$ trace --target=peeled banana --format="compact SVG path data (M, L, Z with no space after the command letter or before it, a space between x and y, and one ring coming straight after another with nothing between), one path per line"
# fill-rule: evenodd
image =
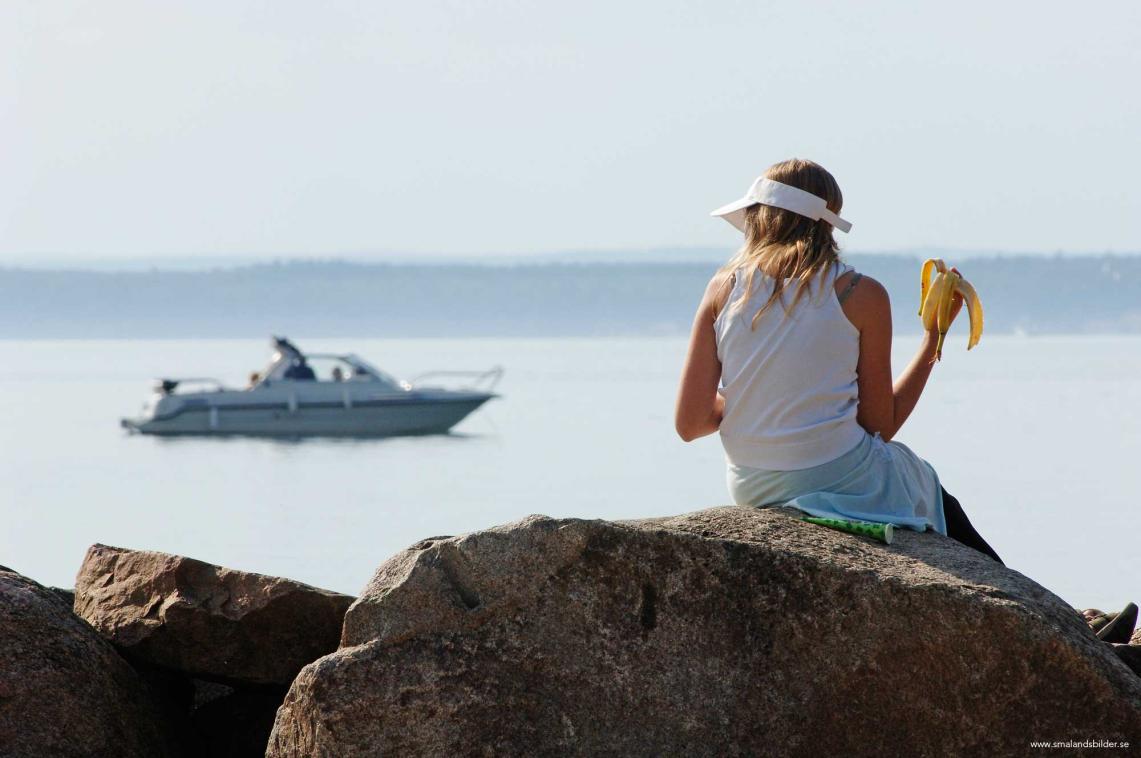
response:
M970 332L967 349L973 348L981 339L984 319L982 304L973 286L956 272L949 269L941 259L929 259L924 262L921 273L921 305L919 313L924 327L927 331L937 328L936 360L941 360L942 348L946 334L950 326L950 315L955 294L961 295L968 311L970 322Z

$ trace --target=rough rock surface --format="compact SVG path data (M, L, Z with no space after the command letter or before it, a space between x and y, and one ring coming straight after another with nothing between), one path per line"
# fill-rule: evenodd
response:
M336 649L343 617L353 598L285 579L229 569L181 556L96 545L89 549L76 581L75 611L130 658L208 679L258 684L287 685L304 665Z
M0 754L6 758L27 757L165 756L178 754L182 740L152 705L150 695L138 674L53 591L0 566Z
M1029 579L939 535L902 532L891 547L799 521L785 511L723 507L670 518L618 523L537 517L461 537L428 539L385 562L347 616L340 650L303 668L278 712L267 756L345 756L391 754L846 755L1024 755L1031 739L1141 739L1141 682L1063 601Z

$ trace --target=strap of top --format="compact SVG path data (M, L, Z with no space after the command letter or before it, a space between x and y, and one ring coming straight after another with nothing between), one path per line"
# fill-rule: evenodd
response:
M856 272L852 277L847 285L844 289L838 296L839 303L842 304L846 300L862 277L862 273Z
M742 286L746 280L745 273L747 268L743 266L732 272L729 278L729 293L718 315L726 310L733 301L733 296L737 289ZM846 300L862 277L862 273L856 272L842 292L838 295L838 299L841 304ZM832 282L850 271L855 271L853 266L837 261Z
M744 267L740 267L730 273L727 281L728 285L727 292L725 292L725 284L721 284L721 291L725 293L725 298L716 314L715 320L720 320L721 315L725 313L731 305L734 299L734 294L743 281L743 275Z

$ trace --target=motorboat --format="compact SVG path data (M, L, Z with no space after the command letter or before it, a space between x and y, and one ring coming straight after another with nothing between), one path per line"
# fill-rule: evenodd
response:
M264 371L251 376L249 386L242 389L229 388L215 379L189 378L159 378L139 417L122 419L121 425L132 432L161 435L372 436L384 436L445 433L486 402L498 396L493 391L503 374L501 366L485 371L435 371L403 382L385 373L353 354L304 354L285 337L274 337L272 361ZM469 380L460 387L433 386L424 382L446 378Z

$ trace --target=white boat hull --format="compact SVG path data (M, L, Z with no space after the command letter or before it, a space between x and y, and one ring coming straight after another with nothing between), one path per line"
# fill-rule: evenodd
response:
M269 367L261 374L254 373L246 389L228 388L216 380L204 378L159 378L139 418L120 420L123 427L133 432L157 435L380 436L445 433L495 395L492 391L504 372L499 366L483 372L457 371L434 372L402 382L353 355L304 354L283 336L271 339L275 351ZM458 389L422 384L425 379L432 377L470 378L472 383ZM335 365L322 377L311 363Z
M316 402L279 401L234 403L210 402L190 403L170 414L156 414L153 418L123 419L123 427L140 433L158 435L246 435L269 436L388 436L445 433L495 395L488 393L456 393L446 397L407 397L359 401L348 404L336 401Z

